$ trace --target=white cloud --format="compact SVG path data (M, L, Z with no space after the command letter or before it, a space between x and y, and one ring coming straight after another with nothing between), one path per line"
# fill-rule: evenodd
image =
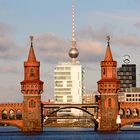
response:
M101 43L90 40L80 40L82 41L78 42L78 47L80 54L79 58L81 60L79 61L88 62L97 62L101 60L103 53L103 47Z
M134 26L140 29L140 22L138 22L134 24Z
M15 30L8 24L0 22L0 59L6 60L10 61L8 60L17 60L17 58L19 58L21 54L21 48L16 44L18 43L15 43L11 36L11 33Z
M71 42L69 42L62 38L57 35L50 33L45 33L47 34L38 35L35 40L36 51L42 60L46 62L51 63L57 64L58 62L69 61L70 59L68 55L69 50L71 46ZM98 42L94 41L90 39L84 40L83 38L78 42L77 43L77 47L79 51L79 58L76 58L81 60L79 61L90 62L94 62L99 61L101 56L102 56L103 48L102 44Z
M107 35L111 35L112 37L112 33L108 28L104 27L98 30L93 28L92 26L86 26L82 28L81 28L79 32L78 33L79 38L82 39L86 39L90 40L88 39L96 41L101 41L101 42L105 40Z
M37 49L35 50L38 50L40 54L39 54L43 60L43 61L53 63L57 63L59 61L64 61L67 57L67 51L68 47L66 41L62 38L54 34L50 33L45 33L47 34L38 35L36 38L36 43Z
M106 36L109 35L111 36L111 43L114 45L118 44L124 46L128 47L131 46L140 46L140 39L139 35L135 33L136 34L129 32L125 33L121 33L121 32L117 34L110 30L106 28L104 28L104 27L98 30L96 29L94 29L90 26L86 26L88 27L83 27L79 32L79 39L81 36L82 40L84 38L96 41L97 43L97 41L101 43L106 41L107 43Z
M122 45L130 47L129 46L135 47L133 46L140 46L140 39L138 35L137 34L127 33L128 34L121 35L114 37L113 42L113 43Z
M21 48L11 39L7 37L0 37L0 58L6 60L17 60L20 56L22 52Z
M12 73L17 74L18 72L17 68L15 67L17 66L12 66L8 65L6 66L0 67L0 72L3 73L7 74L8 73Z
M13 32L14 31L13 27L6 23L0 22L0 36L5 36L6 34L6 36Z

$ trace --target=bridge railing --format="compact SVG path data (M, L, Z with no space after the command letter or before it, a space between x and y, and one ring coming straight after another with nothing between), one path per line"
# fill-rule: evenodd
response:
M93 119L95 117L91 116L52 116L50 117L45 117L46 121L48 118L49 120L52 119L52 120L55 119Z
M130 119L135 118L133 119L138 118L140 118L140 116L127 115L121 115L121 117L122 119L127 118L129 119L130 117Z

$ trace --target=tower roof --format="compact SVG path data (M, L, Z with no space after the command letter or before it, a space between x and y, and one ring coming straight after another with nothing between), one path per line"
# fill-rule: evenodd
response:
M36 57L34 52L33 43L33 36L30 36L31 44L30 50L29 51L28 60L26 61L31 62L36 62Z
M113 61L112 52L111 53L110 42L110 36L107 36L108 43L105 56L104 61Z

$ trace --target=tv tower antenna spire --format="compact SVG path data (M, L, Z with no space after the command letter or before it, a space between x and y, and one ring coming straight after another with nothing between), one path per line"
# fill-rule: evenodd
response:
M74 0L72 2L72 46L69 52L69 56L71 57L73 62L75 62L77 57L78 57L79 53L76 47L76 40L75 27L75 9Z
M76 41L75 28L75 9L74 0L72 2L72 41Z

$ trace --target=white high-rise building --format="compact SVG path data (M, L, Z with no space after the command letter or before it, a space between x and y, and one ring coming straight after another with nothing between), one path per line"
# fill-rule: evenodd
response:
M84 72L81 64L78 62L72 63L74 62L71 62L67 63L61 63L56 66L54 73L55 77L54 75L55 87L54 85L55 101L57 103L77 103L81 104L82 102L82 98L84 90L83 80L84 74ZM72 113L72 115L81 115L81 111L73 109L67 109L63 112L67 113L66 112Z
M81 104L82 102L82 98L84 90L83 77L84 79L84 71L81 64L80 65L79 61L76 61L77 56L78 58L79 53L76 47L76 38L75 33L74 16L74 6L73 4L72 9L72 46L69 52L69 55L71 59L71 61L66 63L60 63L55 67L54 76L54 81L55 83L54 88L55 102L58 103L77 103ZM62 113L67 113L69 114L78 116L83 114L81 110L73 109L66 109L61 112Z

